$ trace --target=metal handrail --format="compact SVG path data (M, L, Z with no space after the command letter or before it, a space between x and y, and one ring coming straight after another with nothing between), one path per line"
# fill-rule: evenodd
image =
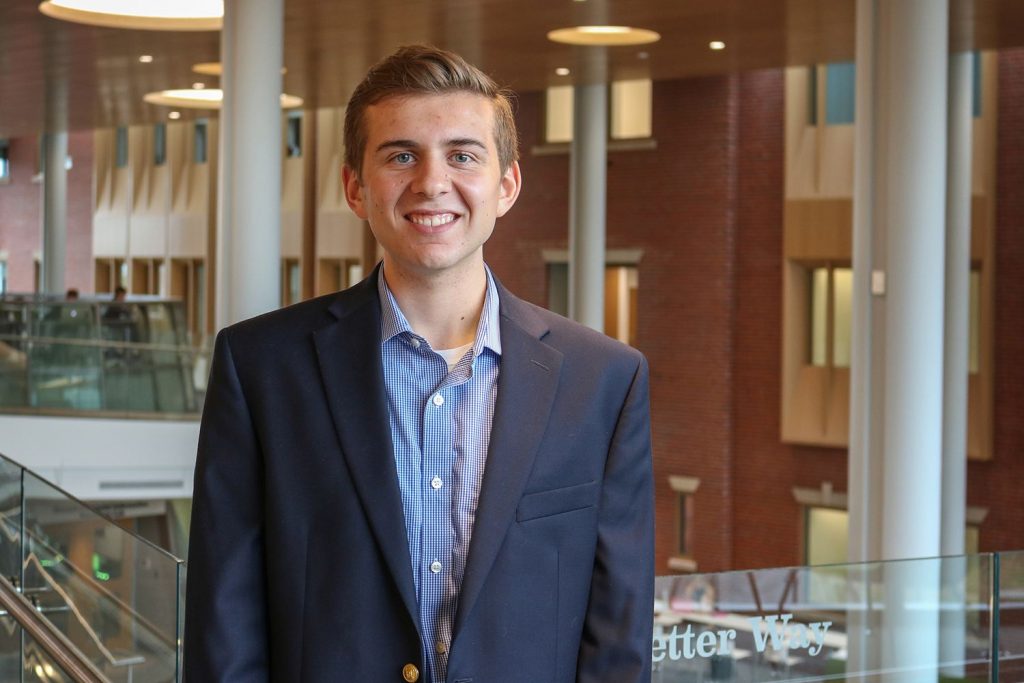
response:
M0 605L21 627L64 671L76 683L111 683L79 649L48 620L40 614L30 601L21 594L17 590L7 579L0 578Z
M158 351L176 353L187 353L194 354L201 353L201 349L188 345L178 345L143 342L129 342L88 338L48 337L34 335L0 334L0 341L10 341L57 345L61 345L147 351Z

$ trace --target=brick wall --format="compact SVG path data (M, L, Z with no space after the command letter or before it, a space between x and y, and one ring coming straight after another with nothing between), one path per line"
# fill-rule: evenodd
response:
M1024 268L1024 196L1020 190L1024 185L1024 49L1001 51L999 56L998 149L997 158L995 350L994 457L989 463L970 463L968 473L968 504L989 507L989 514L981 528L979 549L986 551L1024 549L1024 508L1021 504L1024 478L1024 369L1024 284L1020 274Z
M655 83L653 122L657 150L610 153L608 171L608 248L640 248L645 253L639 265L638 346L650 360L658 519L658 572L665 573L674 538L675 498L668 486L669 474L700 477L702 483L695 497L693 549L703 571L731 567L731 525L732 334L734 300L735 202L739 80L721 77ZM540 142L544 98L532 92L520 97L518 119L522 136L524 189L517 205L499 225L485 253L497 276L520 295L542 305L546 303L546 277L541 248L567 248L568 212L568 155L533 156L530 148Z
M0 251L7 250L8 274L7 286L9 291L30 292L34 290L34 256L42 251L42 182L35 180L39 143L35 136L10 139L11 178L9 184L0 184ZM67 287L76 287L84 293L93 291L92 254L92 131L71 132L68 137L68 152L73 161L73 168L68 171L67 184L68 203L67 216L68 241L67 246L65 281Z

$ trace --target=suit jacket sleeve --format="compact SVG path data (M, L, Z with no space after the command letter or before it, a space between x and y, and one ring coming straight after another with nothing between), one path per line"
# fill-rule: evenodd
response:
M641 359L617 423L606 465L599 510L597 547L589 600L577 665L577 683L649 683L651 678L654 578L654 531L653 488L647 362Z
M218 334L201 424L196 469L190 538L183 665L187 683L257 682L269 680L263 506L262 461L258 440L225 330Z

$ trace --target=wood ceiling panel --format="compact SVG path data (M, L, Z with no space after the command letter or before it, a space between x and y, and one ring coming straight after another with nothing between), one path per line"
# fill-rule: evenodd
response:
M809 63L853 60L856 0L476 0L285 0L285 90L316 106L340 105L368 66L403 43L428 42L459 51L504 83L522 92L573 79L554 75L556 66L574 66L573 48L548 42L546 32L556 27L603 22L639 26L661 32L663 40L649 46L609 49L613 77L676 78ZM57 21L39 14L36 0L0 1L0 138L35 133L46 127L79 129L163 120L168 109L144 104L141 97L149 91L188 86L199 79L214 86L217 79L191 74L191 64L219 59L217 32L151 32L95 28ZM952 47L960 49L1011 47L1024 44L1024 3L1019 0L951 0ZM709 40L725 40L728 49L719 53L707 49ZM153 64L138 63L140 54L154 55Z

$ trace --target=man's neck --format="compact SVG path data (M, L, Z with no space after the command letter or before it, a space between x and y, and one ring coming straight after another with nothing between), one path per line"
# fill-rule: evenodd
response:
M382 271L389 288L411 328L435 349L450 349L459 347L474 341L486 294L487 278L483 263L461 274L442 274L435 278L418 278L396 268L389 268L386 259Z

